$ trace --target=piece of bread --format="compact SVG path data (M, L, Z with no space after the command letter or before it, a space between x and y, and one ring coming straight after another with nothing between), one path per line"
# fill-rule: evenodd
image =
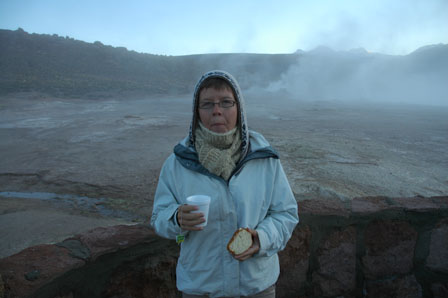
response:
M227 247L228 250L231 254L236 255L240 254L244 252L251 247L253 243L252 236L252 235L247 228L239 228L233 235L228 244Z

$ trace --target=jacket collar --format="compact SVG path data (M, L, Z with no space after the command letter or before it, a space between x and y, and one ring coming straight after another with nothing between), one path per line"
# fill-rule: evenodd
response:
M254 159L273 158L278 159L279 155L260 134L251 131L251 135L253 142L249 143L248 153L246 155L237 165L232 175L232 176L240 171L245 163L249 161ZM204 167L200 164L199 160L198 155L195 149L191 144L189 137L187 137L174 147L174 153L178 161L186 168L209 176L218 177L211 173ZM251 147L251 144L256 145ZM258 136L258 138L254 137Z

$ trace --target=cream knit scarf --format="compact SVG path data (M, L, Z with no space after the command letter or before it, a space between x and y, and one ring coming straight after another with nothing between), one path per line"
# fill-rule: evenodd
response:
M241 138L239 129L236 127L230 131L225 133L216 133L208 129L200 122L198 122L199 124L195 131L195 145L199 158L200 163L213 174L220 176L227 180L230 178L231 174L240 158L241 154Z

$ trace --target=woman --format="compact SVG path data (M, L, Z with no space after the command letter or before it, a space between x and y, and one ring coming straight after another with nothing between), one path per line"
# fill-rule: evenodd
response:
M277 154L261 134L248 130L241 91L235 79L229 74L223 71L212 71L203 75L196 86L193 99L193 114L189 135L174 148L174 153L169 156L162 168L155 196L151 224L159 235L172 239L184 237L177 266L177 287L183 293L183 297L275 297L275 286L279 273L279 264L277 252L284 248L298 222L297 205L280 162ZM227 243L238 228L248 228L253 237L253 244L249 249L239 255L234 256L227 251ZM199 207L186 204L186 198L198 194L211 196L207 225L203 227L196 226L205 221L203 213L191 213Z

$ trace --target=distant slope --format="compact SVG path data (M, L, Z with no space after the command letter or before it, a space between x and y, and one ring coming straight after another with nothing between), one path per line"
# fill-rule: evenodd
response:
M168 56L144 54L104 45L100 42L89 43L55 35L28 34L21 29L14 31L0 29L0 94L19 92L35 91L63 97L106 96L119 93L156 94L184 93L191 91L196 81L203 72L213 69L225 69L235 75L244 88L255 84L266 85L269 81L278 80L291 64L295 63L296 55L230 54L217 54L182 56Z
M21 29L14 31L0 29L0 94L34 91L61 97L79 97L94 98L117 96L125 98L130 95L181 94L190 93L201 74L211 69L224 69L233 74L244 88L257 87L261 90L277 91L281 90L300 100L339 100L397 102L407 102L429 104L448 104L448 45L444 44L425 46L406 56L394 56L368 52L363 49L356 49L348 51L336 51L322 46L307 52L299 50L292 54L211 54L180 56L171 56L144 54L104 45L100 42L89 43L55 35L28 34Z

